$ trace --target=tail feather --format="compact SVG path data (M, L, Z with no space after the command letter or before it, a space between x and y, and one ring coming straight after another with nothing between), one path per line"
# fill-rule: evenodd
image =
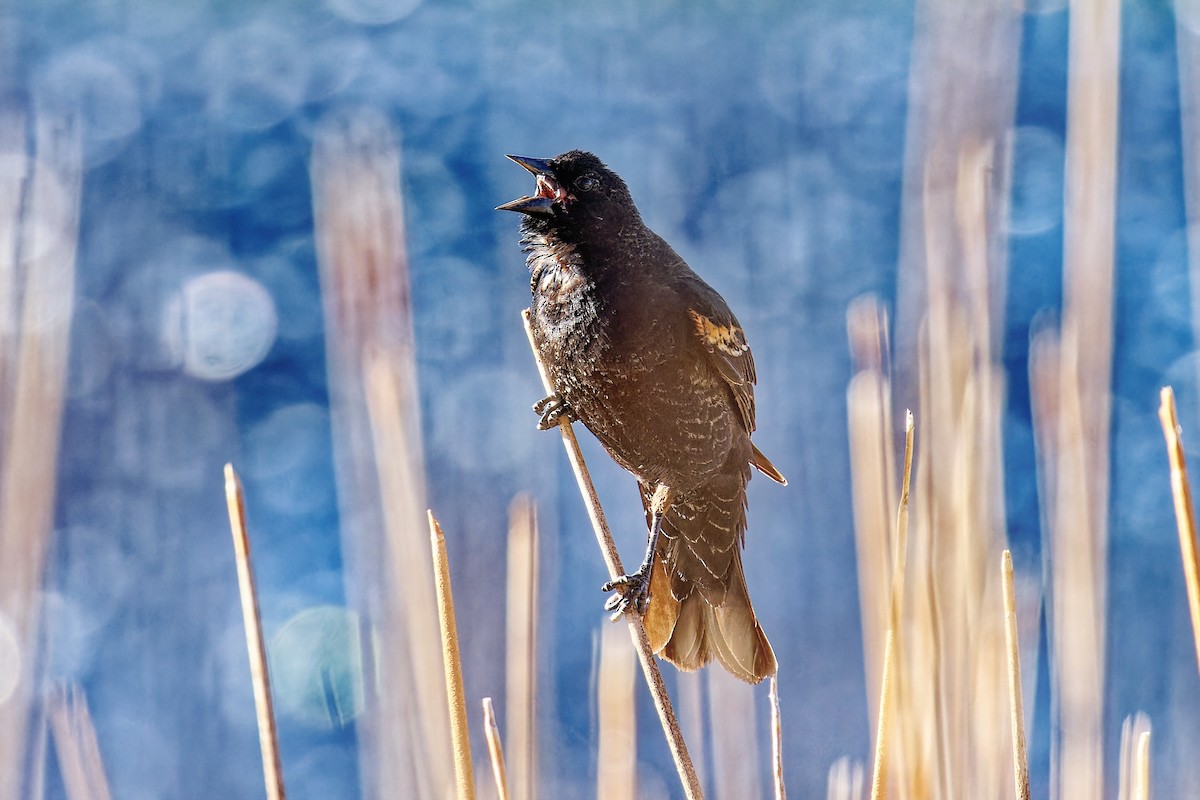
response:
M773 464L756 446L752 444L752 453L751 464L762 473L774 481L782 485L786 486L788 481L782 474Z
M736 586L731 587L724 605L711 610L718 633L710 636L718 658L728 671L745 681L756 683L777 671L777 663L773 649L757 620L750 603L739 558L737 566Z
M740 551L745 529L745 484L749 477L749 463L743 464L717 476L710 484L677 499L664 520L655 568L651 576L650 605L643 620L654 652L683 671L695 670L716 659L734 676L755 684L778 669L774 652L753 611L745 582ZM651 488L642 486L642 499L648 510Z
M665 585L652 586L652 601L646 616L646 624L652 647L656 653L681 670L692 671L704 666L715 658L733 675L750 683L757 683L777 671L777 662L772 648L753 612L743 579L730 589L724 605L713 608L698 591L681 602L672 602ZM659 625L652 625L651 618L657 618ZM656 596L655 588L661 589ZM668 610L673 604L675 611Z

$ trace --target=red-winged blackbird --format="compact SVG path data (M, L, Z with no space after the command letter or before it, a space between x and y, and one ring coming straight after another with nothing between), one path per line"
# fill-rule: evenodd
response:
M780 484L787 481L749 439L755 427L754 361L740 325L720 295L705 283L664 240L645 226L622 179L589 152L571 151L549 160L507 156L536 176L536 193L498 207L525 214L521 227L531 276L533 338L557 392L535 405L542 430L554 426L562 414L584 423L618 463L637 477L649 531L647 555L638 570L602 587L617 592L605 605L609 611L642 613L654 651L683 670L695 670L716 657L733 675L755 684L776 671L776 659L749 601L741 560L746 524L746 487L752 465Z

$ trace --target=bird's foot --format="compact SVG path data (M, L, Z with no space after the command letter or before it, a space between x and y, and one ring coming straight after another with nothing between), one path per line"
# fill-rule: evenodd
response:
M649 591L650 587L649 570L643 567L635 572L606 583L600 588L604 592L615 592L605 603L605 610L613 613L611 619L615 621L628 612L632 611L640 616L645 614L650 601Z
M565 417L568 421L575 422L578 418L568 404L557 395L550 395L537 402L533 407L534 412L539 415L538 430L548 430L558 425L561 419Z

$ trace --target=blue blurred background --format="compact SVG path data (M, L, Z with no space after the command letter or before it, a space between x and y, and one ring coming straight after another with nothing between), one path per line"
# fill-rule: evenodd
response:
M501 696L506 508L514 493L533 491L542 513L546 630L543 636L544 797L591 797L594 776L593 643L605 574L556 435L537 433L529 405L542 394L517 313L529 302L516 216L491 210L532 186L503 153L548 157L571 148L591 149L626 179L646 220L725 296L744 324L759 363L759 443L792 482L786 489L753 481L746 567L755 604L780 656L789 785L798 798L822 795L829 764L843 754L867 760L870 738L859 628L845 402L851 367L844 326L847 303L867 291L894 301L914 9L904 2L474 3L409 0L97 0L14 0L0 5L1 88L8 97L82 106L85 162L76 308L47 601L48 678L78 680L87 691L114 798L261 797L259 757L221 484L222 463L237 463L246 482L265 622L277 662L312 657L296 626L338 631L343 586L309 170L314 128L329 113L362 105L380 111L399 132L429 500L448 532L470 697ZM1135 709L1150 712L1162 775L1184 775L1200 711L1156 401L1160 384L1176 383L1187 428L1197 423L1174 16L1169 3L1135 0L1123 6L1107 736ZM1030 323L1039 311L1060 305L1068 12L1064 3L1035 2L1022 19L1004 352L1009 388L1004 429L1009 534L1019 565L1038 564L1041 536L1026 372ZM359 796L354 724L302 700L280 700L285 776L295 799ZM632 559L644 530L633 484L589 439L587 454L623 551ZM646 695L642 694L640 770L651 792L679 791ZM1045 793L1048 765L1044 662L1031 741L1036 795ZM206 336L234 343L205 358Z

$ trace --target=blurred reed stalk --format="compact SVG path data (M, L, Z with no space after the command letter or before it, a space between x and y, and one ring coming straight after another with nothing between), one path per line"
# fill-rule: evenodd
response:
M535 800L538 769L537 688L538 650L537 631L539 595L538 532L536 507L531 497L523 494L514 499L509 510L506 643L506 738L508 745L511 795L514 800Z
M474 778L465 695L448 556L443 531L431 511L427 511L442 649L455 772L455 782L458 800L474 800L475 794Z
M1025 734L1018 632L1017 628L1015 592L1011 552L1006 549L1003 553L1001 564L1009 690L1011 734L1013 743L1013 763L1016 800L1030 800L1027 752Z
M1000 0L963 4L945 0L918 2L910 81L895 345L889 353L885 314L872 299L858 302L850 308L849 328L856 369L848 394L856 527L860 557L863 604L866 670L872 706L882 694L891 586L900 585L901 611L894 624L889 726L873 716L879 747L888 781L878 783L878 795L921 800L1012 798L1014 792L1001 592L995 566L1005 545L1001 426L1004 377L998 362L1005 302L1008 202L1021 25L1020 7ZM913 477L907 561L888 557L899 545L888 530L896 483L892 396L914 409L923 422L919 436L920 468Z
M875 716L879 762L873 795L906 798L1007 798L1013 795L1002 605L995 567L1005 543L1000 435L1003 377L992 352L989 310L997 305L989 295L989 198L997 171L991 144L963 143L954 179L954 214L947 219L926 210L924 237L929 248L922 282L926 289L916 357L919 379L916 403L927 421L919 434L922 467L913 474L911 504L897 503L896 534L886 536L880 504L894 489L886 477L897 473L891 462L889 379L881 366L887 363L885 316L871 300L854 303L848 317L857 369L848 392L859 553L883 549L871 556L877 566L864 573L879 583L863 591L875 612L864 616L864 635L878 635L885 654L880 669L888 675L889 691L885 693L883 676L871 678L890 718ZM909 537L903 542L903 508L907 508ZM894 662L887 667L887 650L894 650ZM935 193L931 174L927 192Z
M901 492L896 516L895 535L895 552L893 560L888 623L884 647L884 661L878 708L871 796L873 800L880 800L887 796L888 769L888 747L890 736L890 720L892 701L892 689L900 645L897 638L902 617L908 547L908 525L914 438L914 418L910 409L906 414L904 455Z
M93 724L83 690L76 685L55 687L49 694L47 714L59 765L59 771L68 800L110 800L109 788Z
M714 797L722 799L759 800L762 796L757 711L755 704L755 687L737 679L724 670L715 666L705 669L708 690L710 727L709 734L712 747L712 785Z
M1172 492L1181 552L1181 556L1198 665L1200 670L1200 544L1197 539L1196 525L1180 425L1178 420L1172 387L1165 387L1161 390L1159 415L1165 437L1170 469Z
M1114 248L1121 6L1117 0L1098 0L1071 8L1068 62L1068 108L1065 182L1062 326L1057 342L1046 333L1032 354L1051 358L1047 365L1030 364L1031 376L1037 376L1036 394L1055 393L1055 399L1034 405L1056 414L1034 416L1040 443L1050 445L1040 464L1053 475L1042 484L1051 487L1050 497L1043 498L1051 524L1049 541L1050 607L1048 616L1053 653L1052 690L1052 727L1059 735L1052 739L1051 796L1065 800L1101 798L1103 791L1102 717L1105 679L1110 399L1112 351Z
M859 762L843 757L834 762L830 767L827 777L827 787L826 800L861 800L864 795L864 776L862 766Z
M886 632L889 626L890 554L893 550L891 514L896 507L895 467L891 452L893 440L890 366L887 360L891 350L887 338L888 325L885 308L872 298L860 298L851 303L847 319L849 342L856 369L847 391L847 407L860 607L870 730L876 731L882 681Z
M778 675L771 675L769 697L771 705L771 729L772 751L773 783L775 800L786 800L786 789L783 772L782 721L780 709L778 683Z
M707 768L705 714L706 701L704 688L705 682L705 674L702 670L691 672L678 672L675 677L676 700L681 728L685 740L691 743L690 751L699 782L702 786L707 784L709 772Z
M637 751L634 661L627 638L617 626L602 623L599 632L599 644L600 654L597 679L598 725L597 784L596 797L600 800L607 798L633 798L637 796L636 768L637 764Z
M82 177L82 149L78 119L36 110L31 119L21 107L6 104L0 107L0 635L0 647L16 647L1 659L18 672L11 695L0 697L0 798L22 797L23 778L42 767L26 770L27 750L39 624L39 597L54 520L57 463L73 307ZM26 140L31 127L34 140Z
M1119 771L1118 776L1118 800L1150 800L1150 762L1149 747L1151 739L1151 720L1142 712L1124 718L1121 730Z
M502 742L491 697L484 697L482 701L484 716L485 736L487 743L490 761L497 790L498 800L510 800L509 784Z
M240 479L232 465L227 463L224 469L226 499L235 554L235 558L256 713L267 800L285 800L286 795L281 764L271 688L270 675L246 522L244 492Z
M685 796L690 800L703 797L703 792L685 742L673 707L641 618L636 614L627 614L626 619L631 637L681 782ZM570 422L564 415L559 425L565 449L610 576L614 580L624 574L620 558ZM528 311L522 313L525 330L544 389L549 395L554 389L533 340Z
M311 165L316 238L324 309L335 466L348 598L368 629L361 639L377 648L361 661L375 672L364 679L365 703L358 725L363 793L370 800L404 797L437 797L455 783L438 633L431 556L421 537L425 505L411 304L408 279L398 147L387 121L373 112L361 111L331 116L318 127Z

